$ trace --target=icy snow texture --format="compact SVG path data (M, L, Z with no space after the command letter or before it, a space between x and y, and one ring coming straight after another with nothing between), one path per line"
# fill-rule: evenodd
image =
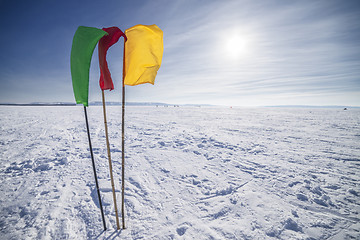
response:
M89 107L88 111L95 158L108 230L103 230L89 153L83 109L79 107L0 107L0 219L1 239L267 239L360 239L360 215L360 111L352 109L345 111L338 109L285 109L255 108L251 109L163 107L126 107L126 230L116 231L115 216L112 197L101 107ZM121 107L108 107L108 120L115 182L119 209L121 202Z

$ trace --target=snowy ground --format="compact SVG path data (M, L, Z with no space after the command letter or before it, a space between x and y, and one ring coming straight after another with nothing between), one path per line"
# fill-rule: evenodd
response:
M102 224L89 152L83 111L82 107L10 107L2 106L0 110L0 239L285 239L360 239L360 110L322 109L240 108L126 107L126 230L116 231L115 216L111 188L101 107L91 106L88 111L95 158L108 229L105 233ZM119 210L121 194L121 107L113 106L107 109L115 181Z

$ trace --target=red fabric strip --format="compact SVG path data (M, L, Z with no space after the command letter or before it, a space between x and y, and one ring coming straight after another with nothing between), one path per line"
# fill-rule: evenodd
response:
M101 28L109 34L101 38L98 45L99 64L100 66L100 78L99 82L101 90L112 90L115 88L114 87L111 76L106 59L107 52L109 48L117 42L122 35L126 40L126 37L124 33L117 27L110 27L108 28Z

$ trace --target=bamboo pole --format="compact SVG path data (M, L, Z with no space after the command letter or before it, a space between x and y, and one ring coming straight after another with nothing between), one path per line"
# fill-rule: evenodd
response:
M89 143L89 147L91 155L93 169L95 180L96 186L99 202L101 213L103 223L104 231L106 231L106 224L104 216L103 208L100 194L99 185L98 183L96 171L95 164L92 147L90 135L88 120L86 108L84 105L84 110L86 123L88 138Z
M104 116L104 120L106 139L107 149L109 165L110 174L111 182L113 197L114 204L115 210L116 220L117 228L119 231L120 227L117 207L115 190L113 175L111 157L110 148L109 144L108 131L107 125L106 114L105 101L104 90L102 90L103 111Z
M122 91L122 228L125 229L125 208L124 204L125 198L125 152L125 105L125 86L124 82L125 74L125 46L126 38L124 41L123 60L123 72Z

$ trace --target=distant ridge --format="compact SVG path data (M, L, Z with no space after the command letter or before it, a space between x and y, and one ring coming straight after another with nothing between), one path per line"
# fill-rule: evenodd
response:
M126 102L125 106L176 106L174 107L183 106L192 106L196 107L207 106L213 106L215 105L205 104L172 104L156 102ZM0 103L0 106L76 106L76 104L74 103L62 102L48 103L38 102L34 102L32 103ZM108 106L120 106L123 104L120 102L106 102L107 107ZM88 104L91 106L101 106L103 102L99 101L95 101Z
M155 105L162 106L171 106L172 104L163 103L155 102L126 102L125 105L128 106L157 106ZM120 102L106 102L106 105L113 106L120 106L123 104ZM94 101L96 102L91 102L88 104L94 106L98 106L102 105L102 103L101 101Z
M307 105L275 105L273 106L263 106L265 107L282 108L343 108L341 109L348 108L346 109L353 108L360 108L360 106L350 106L334 105L317 106Z
M125 105L128 106L192 106L196 107L205 106L214 106L216 105L204 104L173 104L157 102L126 102ZM120 102L106 102L107 105L114 106L122 105L122 103ZM90 102L89 105L96 105L94 106L102 105L102 102L98 101L94 101L96 102Z
M60 102L56 103L40 103L34 102L36 103L0 103L0 106L74 106L77 104L73 103Z

